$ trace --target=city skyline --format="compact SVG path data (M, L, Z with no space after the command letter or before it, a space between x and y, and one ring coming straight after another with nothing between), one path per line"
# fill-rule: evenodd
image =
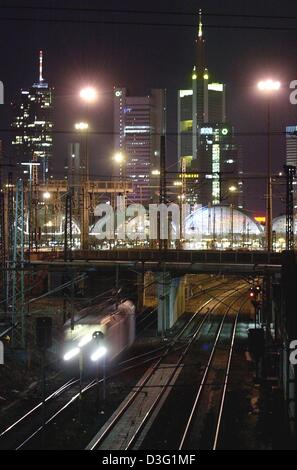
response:
M205 451L297 450L297 317L295 313L297 278L297 8L293 1L191 0L120 1L78 0L11 0L0 5L0 450L60 451L90 451L83 457L95 456L96 463L135 468L139 465L201 465Z
M52 44L47 44L46 52L47 58L47 75L55 86L57 98L56 106L59 110L63 109L55 119L57 123L57 129L72 129L74 117L86 114L72 98L83 83L94 82L103 93L99 106L90 111L90 119L95 128L102 129L103 135L91 138L90 150L94 156L94 164L89 170L94 174L100 174L111 173L112 169L111 156L113 152L113 139L111 135L113 123L111 102L114 83L129 87L136 94L140 83L144 83L141 92L158 82L167 88L169 118L167 124L169 138L167 159L168 165L172 168L175 162L177 139L176 133L175 100L176 92L186 75L192 68L194 49L195 28L185 28L185 34L176 36L180 43L173 56L188 62L187 66L175 67L176 74L169 73L173 66L171 53L159 68L160 62L153 54L159 73L155 73L156 68L151 66L152 60L151 53L146 54L148 60L138 64L141 80L136 80L130 75L129 79L123 79L123 70L131 70L131 67L118 67L119 63L124 60L128 63L132 60L124 51L118 58L120 62L106 56L106 51L101 50L100 54L105 56L104 68L96 65L97 59L91 59L94 53L94 48L90 47L90 58L86 68L83 60L81 65L76 58L73 62L72 50L68 50L69 65L64 60L62 70L58 52L52 53ZM260 157L265 149L265 137L252 134L265 131L264 121L265 107L261 99L253 89L260 75L264 75L261 70L268 69L267 65L271 62L269 69L281 77L288 76L282 81L283 87L282 95L275 100L275 111L273 115L273 128L285 130L285 125L293 123L294 107L287 101L287 91L289 80L293 75L289 76L289 67L276 67L280 60L282 44L278 46L274 67L271 58L256 48L255 65L251 67L251 59L242 62L242 69L246 71L248 66L249 74L236 83L235 79L238 74L238 53L236 47L230 59L229 47L224 47L228 41L228 29L224 30L209 29L207 23L211 21L206 16L205 23L209 63L216 76L221 76L223 81L228 83L227 92L227 99L231 122L236 128L237 139L242 147L246 149L247 155L244 162L244 170L252 172L261 168L265 173L265 161ZM249 182L246 189L248 206L255 212L264 212L265 198L256 198L254 194L259 190L259 182ZM273 158L275 172L280 171L285 160L285 137L275 135ZM137 35L146 51L148 38L153 45L160 36L159 28L147 27ZM4 117L11 112L7 109L9 98L17 95L15 89L9 90L15 78L7 81L6 102L2 109L2 121L6 129ZM35 60L28 49L22 57L26 58L26 65L23 63L24 77L20 88L24 85L26 76L32 75L29 65ZM62 135L56 135L56 147L58 155L66 155L66 142ZM56 158L55 165L58 175L62 176L63 168L60 158ZM165 38L176 41L173 28L168 27ZM283 212L283 207L278 198L274 201L276 214ZM283 111L279 112L280 100L286 105L286 115L291 117L282 118ZM247 31L248 51L254 42L251 32ZM263 47L271 36L269 32L258 32L264 38ZM168 48L168 42L166 39L159 52L161 57ZM121 29L129 43L130 33L124 25ZM192 49L193 53L185 55L181 53L185 47ZM74 47L80 54L86 45L82 45ZM106 80L112 67L118 70ZM6 144L10 136L4 131L3 137ZM142 73L144 67L151 71L145 77ZM219 11L218 2L212 2L212 7ZM38 41L43 47L44 41L40 33ZM230 69L235 61L235 71L230 75ZM293 53L288 46L287 51L288 58ZM216 47L217 38L220 38L220 47ZM252 109L257 109L255 119L253 115ZM262 58L263 64L259 67L259 58ZM59 37L59 24L55 28ZM232 99L230 99L229 90L232 90ZM5 153L10 153L5 145ZM131 48L138 49L137 44ZM154 30L154 36L149 35ZM30 84L30 78L25 82ZM235 103L240 104L235 109ZM223 79L228 74L227 80ZM221 50L225 50L223 56ZM281 119L281 125L277 124ZM189 73L189 83L191 78Z

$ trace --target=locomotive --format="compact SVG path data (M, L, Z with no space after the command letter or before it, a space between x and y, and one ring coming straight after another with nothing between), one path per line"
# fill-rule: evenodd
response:
M91 354L94 349L94 338L101 336L105 348L107 353L106 358L108 362L114 360L120 353L133 344L135 337L135 305L129 300L125 300L118 305L116 309L112 309L112 312L102 311L102 305L95 305L84 309L74 316L72 323L74 327L71 329L71 319L66 322L64 328L63 355L67 357L67 354L71 356L71 351L75 352L79 349Z

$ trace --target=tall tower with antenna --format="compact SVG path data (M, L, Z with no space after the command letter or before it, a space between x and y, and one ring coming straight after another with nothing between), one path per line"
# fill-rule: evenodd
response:
M191 161L198 159L199 137L199 128L204 124L210 122L225 122L226 118L225 107L225 84L210 81L210 75L207 67L205 50L206 46L202 18L202 11L199 9L198 22L198 26L195 41L195 60L191 75L191 86L187 88L178 91L178 157L180 165L182 159L186 159L186 166L190 165Z
M222 178L223 173L238 173L237 162L237 151L232 140L233 128L226 124L225 89L225 84L212 80L211 74L208 69L206 57L206 46L203 23L202 13L199 9L198 24L195 41L195 50L194 63L191 75L191 85L178 91L178 163L182 173L193 173L193 175L186 175L187 187L185 196L188 202L206 205L210 204L215 205L221 203L225 196L225 183Z
M44 183L49 177L50 167L53 151L53 132L52 109L52 98L53 90L44 79L43 74L43 51L40 49L38 57L38 81L34 83L29 89L22 89L20 99L17 103L13 103L15 115L12 125L16 132L16 134L12 142L15 152L17 164L36 162L40 164L39 167L35 167L34 178L36 181L38 176ZM23 166L22 171L28 171L25 166Z

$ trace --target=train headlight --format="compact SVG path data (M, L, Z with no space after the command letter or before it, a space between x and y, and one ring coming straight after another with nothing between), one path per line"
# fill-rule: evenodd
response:
M107 348L104 346L100 346L91 356L91 360L94 362L105 356L107 352Z
M63 359L66 361L70 360L76 356L80 353L80 349L81 348L77 347L75 348L74 348L69 351L64 355Z

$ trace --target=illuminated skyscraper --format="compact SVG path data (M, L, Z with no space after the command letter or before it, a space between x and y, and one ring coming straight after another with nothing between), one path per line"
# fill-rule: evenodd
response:
M286 165L290 165L295 166L297 167L297 127L296 125L294 126L287 126L286 129Z
M178 158L179 166L182 172L193 172L193 179L188 174L187 181L187 197L190 202L206 205L211 204L218 204L227 198L223 197L224 190L222 183L223 179L227 180L227 174L238 174L238 150L235 146L233 136L233 129L226 121L225 84L212 81L205 60L205 39L203 35L202 15L200 10L198 30L196 41L196 58L191 77L191 88L178 90ZM237 197L233 197L236 204L238 203Z
M287 126L286 129L286 165L293 166L297 167L297 125L293 126ZM296 180L293 182L294 186L294 208L297 209L297 197Z
M40 50L39 57L39 78L38 82L34 83L30 89L26 90L21 90L21 101L15 105L16 115L11 126L16 130L16 135L12 143L15 149L16 159L18 164L23 163L35 162L40 163L40 170L39 174L44 182L49 176L49 167L53 151L53 138L52 133L53 129L52 114L52 90L43 78L43 54Z
M115 174L119 175L123 178L128 178L132 180L134 189L133 194L129 194L129 199L134 202L146 203L152 200L158 192L159 186L160 152L160 135L165 132L165 90L157 89L152 89L149 95L143 96L131 96L125 88L115 88L114 93L114 149L115 153L121 152L123 155L123 162L119 163L115 163Z
M182 160L186 160L186 165L189 166L192 160L198 159L199 135L198 129L206 123L213 122L218 122L222 123L226 121L225 108L225 85L221 83L211 82L209 73L205 63L205 40L203 36L203 30L201 14L200 11L198 31L196 42L197 48L196 64L193 68L191 77L192 81L190 88L179 90L178 95L178 158L181 165Z

